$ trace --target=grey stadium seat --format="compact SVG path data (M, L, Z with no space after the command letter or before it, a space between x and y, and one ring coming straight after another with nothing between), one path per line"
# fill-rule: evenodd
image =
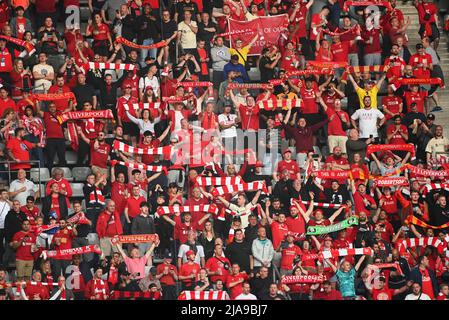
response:
M75 167L72 169L72 173L74 180L75 181L84 182L89 174L92 172L90 167Z
M52 175L54 171L57 168L59 168L63 170L64 174L64 178L69 181L72 181L73 179L72 173L70 169L71 168L65 167L54 167L52 170Z
M48 168L31 168L30 171L30 180L34 182L39 182L39 174L40 176L40 181L42 182L46 182L50 180L51 179L50 174Z
M82 183L71 183L72 190L73 192L72 197L77 198L85 197L84 196L83 190L84 184Z

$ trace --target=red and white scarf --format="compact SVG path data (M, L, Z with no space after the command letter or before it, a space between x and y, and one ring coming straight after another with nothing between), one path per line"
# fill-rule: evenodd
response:
M429 191L436 189L444 189L449 191L449 183L430 183L432 184L427 184L423 189L423 193L424 197Z
M226 90L229 91L229 90L238 89L263 89L272 90L273 88L274 87L270 84L264 83L243 83L231 82L233 83L229 83Z
M218 207L214 204L206 204L204 205L200 205L178 206L162 206L158 207L158 208L155 215L158 217L168 214L182 213L189 212L189 213L194 212L203 212L210 213L216 215L219 213Z
M164 40L161 41L153 44L147 45L139 45L124 38L119 36L115 40L116 42L129 47L137 49L155 49L163 47L168 45L168 43Z
M126 144L117 140L115 140L113 144L113 148L122 152L144 155L164 155L164 159L170 157L173 148L171 146L167 146L155 148L137 148Z
M214 291L210 290L212 291L184 291L179 295L178 300L230 300L228 293L225 291Z
M370 155L373 153L381 151L403 151L410 152L413 160L415 157L415 146L412 144L376 144L374 145L370 145L367 147L366 154L366 159L369 159Z
M107 109L108 110L103 110L81 111L75 111L63 113L61 116L57 117L61 124L65 122L70 120L89 119L112 119L114 118L111 110Z
M441 78L400 78L398 79L392 83L393 90L395 90L396 91L399 87L409 85L421 84L430 85L437 85L443 88L444 88L444 84Z
M257 105L262 108L266 110L272 110L276 108L286 108L290 109L294 108L298 108L302 106L302 100L300 99L288 99L276 100L274 101L270 99L271 100L265 100L257 102Z
M94 190L89 194L89 204L95 204L97 203L101 205L105 205L105 198L103 194L102 193L101 189L98 188L94 186Z
M32 100L41 101L48 101L63 100L67 100L71 99L74 103L76 102L76 98L73 92L68 92L64 93L59 93L49 94L51 93L43 94L34 94L30 95L30 99Z
M320 253L316 254L306 254L301 256L301 261L312 260L317 260L321 261L325 259L336 258L348 256L361 255L370 255L374 254L372 249L368 247L369 248L352 248L336 249L321 251Z
M313 274L311 275L301 275L297 276L293 275L288 275L284 276L281 280L281 283L286 285L290 284L305 283L321 283L328 279L325 275L317 275Z
M112 291L110 295L110 299L118 299L137 298L150 298L152 297L152 293L148 291L143 292L141 291Z
M136 66L134 64L116 63L93 62L92 62L90 62L84 66L85 71L86 70L94 69L101 70L119 70L134 71L136 70Z
M374 183L374 186L380 187L395 186L404 186L409 185L409 182L407 178L406 177L388 178L390 177L384 178L379 177L373 180Z
M343 205L341 204L323 203L319 202L315 202L313 203L314 207L321 208L337 209L341 207ZM306 207L310 205L310 201L301 201ZM294 204L292 203L298 200L294 199L291 199L291 203Z
M81 224L87 224L89 223L88 220L83 212L81 212L74 215L67 219L67 222L69 223L76 224L74 223Z
M158 109L162 107L164 105L160 102L155 102L145 103L139 102L141 103L124 104L123 106L125 110L126 111L135 110L135 111L139 110L150 109Z
M87 245L89 246L85 246L76 248L65 249L59 250L44 250L41 254L41 255L45 261L49 258L65 258L70 257L76 254L95 253L101 254L102 252L99 246L97 245Z
M166 176L168 173L167 168L164 166L155 166L132 162L126 162L115 160L111 160L110 162L111 166L114 166L118 164L129 168L142 170L144 171L159 172L163 172Z
M398 249L401 253L405 252L407 248L409 248L421 246L421 247L428 246L432 246L437 248L439 252L442 252L445 247L446 243L442 241L437 237L423 237L421 238L412 238L406 239L399 243L398 245ZM447 242L449 242L449 235L446 235L445 240Z
M213 186L230 185L242 183L240 182L243 181L240 176L236 176L234 177L197 177L196 181L197 185L202 186Z
M143 243L156 242L159 238L158 234L138 234L134 235L118 235L112 238L111 240L113 244L124 243Z
M347 12L351 6L381 6L386 7L388 11L391 11L392 9L391 5L389 1L345 1L343 8L344 9L342 10Z
M19 46L24 47L30 57L36 50L32 44L20 39L4 35L0 35L0 38L2 38Z
M255 191L262 190L262 192L267 193L268 193L267 188L264 181L256 181L254 182L246 183L234 184L236 185L219 186L212 190L211 193L214 197L219 196L226 195L224 194L246 191Z

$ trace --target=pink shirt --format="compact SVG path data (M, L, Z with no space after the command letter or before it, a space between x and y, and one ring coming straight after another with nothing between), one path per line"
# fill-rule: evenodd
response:
M130 258L126 256L124 260L125 263L127 267L128 272L132 274L135 273L140 273L140 275L134 278L138 279L141 279L145 277L145 264L147 263L147 259L146 256L145 256L138 258Z

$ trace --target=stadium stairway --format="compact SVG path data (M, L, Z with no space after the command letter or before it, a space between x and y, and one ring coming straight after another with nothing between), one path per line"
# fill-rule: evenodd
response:
M436 123L443 125L445 134L449 135L449 62L449 58L448 35L443 30L443 26L444 24L441 16L439 16L440 22L438 26L440 31L440 43L437 51L440 58L440 64L443 70L445 80L446 84L446 88L437 90L440 105L444 111L435 113L436 119ZM402 1L398 1L397 8L403 11L405 17L410 17L411 23L407 31L409 42L408 47L412 54L416 53L415 45L421 41L420 37L418 33L420 27L417 10L410 1L406 4L402 4ZM430 111L435 104L431 98L430 101Z

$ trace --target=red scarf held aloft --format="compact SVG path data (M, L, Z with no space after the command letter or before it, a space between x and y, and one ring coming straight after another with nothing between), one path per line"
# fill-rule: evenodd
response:
M425 169L414 166L410 164L407 164L405 169L407 169L412 173L416 174L414 175L429 177L429 176L434 178L436 177L440 177L440 178L449 176L449 171L447 170L435 170Z
M369 159L370 155L373 153L381 151L403 151L410 152L413 160L415 157L415 146L412 144L373 144L375 145L370 145L367 147L366 154L366 159Z
M231 82L233 83L229 83L226 90L229 91L229 90L238 89L255 89L272 90L273 88L274 87L270 84L264 83L243 83Z
M171 146L167 146L155 148L139 148L133 147L117 140L115 140L113 144L113 149L128 153L144 155L164 155L164 159L169 158L172 152L172 148Z
M58 119L60 123L61 124L65 122L70 120L91 119L112 119L114 118L111 110L107 109L108 110L103 110L81 111L75 111L63 113L62 115L58 116Z
M111 240L113 244L124 243L145 243L154 242L158 241L159 238L158 234L137 234L135 235L118 235L112 238Z
M162 206L158 207L156 213L159 217L163 215L169 214L182 213L188 212L190 213L194 212L196 213L203 212L210 213L216 215L219 213L218 207L214 204L205 204L201 205L197 205L175 206Z
M409 185L409 182L407 178L405 177L400 177L392 178L386 177L388 178L377 177L379 178L374 179L374 186L381 187L400 186L405 186Z
M312 172L315 177L321 179L328 179L332 180L345 179L350 178L350 171L348 170L316 170Z
M415 215L409 215L405 220L404 222L407 224L411 224L415 225L428 229L428 228L435 229L444 229L449 227L449 222L441 225L439 226L434 226L430 225L414 216Z
M68 224L69 223L75 224L89 224L88 220L83 212L81 212L74 215L67 219Z
M138 111L136 110L153 109L158 109L162 107L163 107L164 104L160 102L153 102L145 103L139 102L141 103L123 104L125 111L133 110Z
M35 51L35 49L33 45L23 40L17 38L11 37L4 35L0 35L0 38L2 38L19 46L24 47L24 48L28 53L28 55L32 55Z
M369 248L355 248L335 249L323 251L317 254L305 254L301 256L301 261L312 260L316 260L323 261L324 259L337 258L346 256L363 255L372 255L373 251L372 249L368 247Z
M223 186L215 187L211 192L211 193L214 197L221 196L225 194L234 193L234 192L251 191L255 191L262 190L262 192L267 193L268 193L267 188L264 181L256 181L254 182L247 183L243 183L232 185Z
M364 7L373 6L381 6L386 7L388 11L394 10L393 9L389 1L345 1L343 8L343 11L347 12L351 6L366 6Z
M121 70L132 71L136 71L136 67L134 64L116 63L93 62L92 62L87 62L83 67L84 70L89 70L93 69L100 70Z
M327 280L327 277L324 275L318 275L312 274L314 275L301 275L297 276L293 275L288 275L284 276L281 280L281 283L286 285L290 284L305 283L321 283Z
M412 238L406 239L401 242L398 243L398 250L401 254L402 253L406 252L407 248L409 248L421 246L421 247L428 246L432 246L437 248L438 252L442 253L445 247L447 242L449 242L449 235L446 235L445 240L445 242L440 240L438 237L432 237Z
M396 91L399 87L409 85L421 84L430 85L438 85L438 86L443 88L445 87L443 82L441 78L400 78L398 79L392 83L393 90L395 90Z
M352 74L357 73L355 72L361 73L372 72L370 73L376 72L381 73L379 72L384 72L386 67L385 65L378 65L374 66L350 66L349 68L349 72ZM348 72L345 69L345 71L342 75L341 80L343 83L347 83Z
M228 293L225 291L214 291L210 290L212 291L184 291L179 295L178 300L230 300Z
M137 49L155 49L167 46L169 44L164 40L153 44L147 45L139 45L126 39L122 37L117 37L115 40L116 42L129 47Z
M111 166L114 166L118 164L129 168L142 170L144 171L159 172L163 172L165 176L166 175L168 174L167 168L164 166L155 166L138 163L130 162L126 162L115 160L111 160L110 162Z
M58 258L58 259L70 257L76 254L94 253L101 254L102 252L99 246L97 245L87 245L89 246L85 246L76 248L65 249L48 251L50 250L44 250L41 255L46 261L49 258Z
M211 186L222 185L237 184L241 183L242 180L240 176L230 177L204 177L198 176L196 180L196 184L199 186Z
M430 191L436 189L442 189L449 190L449 183L440 183L442 184L436 183L432 183L425 185L425 186L423 190L423 196L424 196Z
M74 93L72 92L68 92L64 93L60 93L48 94L50 93L44 94L33 94L28 97L32 100L39 101L45 101L64 100L70 100L70 99L75 103L76 103L76 99Z
M188 94L181 97L174 97L176 96L168 97L162 97L163 102L168 103L181 103L188 100L192 98L196 98L194 94Z
M112 291L110 295L110 299L118 299L137 298L151 298L153 297L153 293L148 291L144 292L140 291Z
M354 26L344 31L338 32L333 32L327 29L322 29L323 32L331 36L341 36L350 32L351 32L356 29L358 25L354 25Z
M329 70L332 70L341 68L345 68L349 65L348 64L347 62L331 62L319 61L311 60L307 62L310 67L321 69L324 71L322 72L332 72Z
M298 108L302 106L302 100L300 99L282 99L276 100L274 101L270 99L271 100L266 100L260 101L256 103L259 107L263 108L268 111L273 110L277 108L286 108L290 109L294 108Z

